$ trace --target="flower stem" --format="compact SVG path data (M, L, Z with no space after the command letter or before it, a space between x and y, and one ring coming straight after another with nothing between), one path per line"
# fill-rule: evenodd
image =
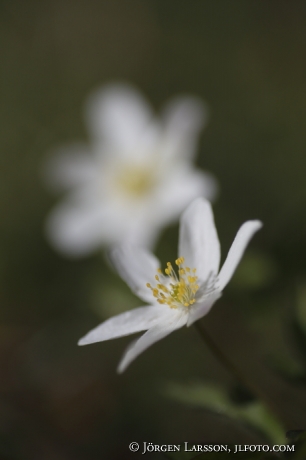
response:
M269 411L269 412L274 414L277 418L281 420L281 418L278 412L274 406L264 393L250 380L244 375L241 372L236 366L221 350L214 341L208 334L199 321L195 323L196 329L205 343L211 351L224 366L234 377L240 384L251 392L251 394L264 404Z

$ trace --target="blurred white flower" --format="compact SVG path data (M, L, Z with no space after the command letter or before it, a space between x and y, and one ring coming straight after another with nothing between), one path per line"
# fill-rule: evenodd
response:
M68 254L77 256L86 254L102 245L118 244L124 241L143 246L152 247L159 232L163 226L176 219L185 207L197 196L203 196L212 200L216 191L216 182L211 175L194 168L192 164L199 132L206 120L206 112L202 104L198 99L190 97L178 98L167 105L160 119L155 119L146 102L136 90L127 85L111 85L93 94L88 100L85 115L91 139L90 147L78 144L65 147L52 156L45 167L47 179L56 189L70 190L70 194L51 212L46 225L47 235L56 248Z
M159 262L152 254L141 249L126 245L114 250L112 256L115 265L122 277L139 297L150 305L131 310L109 319L91 331L79 341L79 346L120 337L147 330L141 337L130 345L119 364L118 372L123 372L132 361L147 348L173 331L185 325L189 326L208 313L214 303L221 295L223 289L229 281L235 270L251 237L262 225L259 220L248 221L241 226L230 249L227 257L218 275L220 259L220 246L215 226L211 207L208 201L198 198L190 204L181 217L180 225L178 258L175 262L176 271L168 261L165 274L161 271Z

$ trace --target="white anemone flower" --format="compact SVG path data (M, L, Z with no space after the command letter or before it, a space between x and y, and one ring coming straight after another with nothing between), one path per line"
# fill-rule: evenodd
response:
M215 179L209 174L194 168L193 162L198 136L201 128L206 123L207 113L203 104L195 97L182 97L174 100L167 105L160 119L155 118L146 102L136 90L127 85L111 85L94 93L88 100L85 113L91 140L90 146L76 144L61 149L49 159L45 168L48 181L58 189L69 190L69 194L54 209L47 220L46 229L48 237L56 248L68 255L75 256L85 255L102 246L117 245L125 242L151 248L162 228L176 219L189 203L198 196L202 196L210 200L214 198L217 188Z
M176 270L169 261L163 274L158 260L150 253L145 250L127 245L114 250L112 254L112 258L119 273L134 292L144 301L151 304L125 312L107 320L91 331L79 341L79 346L129 335L141 331L148 331L130 345L119 364L118 372L123 372L133 360L150 346L175 330L185 325L189 326L208 313L215 302L221 295L222 291L231 278L240 260L249 241L255 232L261 228L262 224L257 220L247 221L242 225L237 234L222 267L219 272L220 254L220 247L210 203L202 198L198 198L191 203L182 215L180 223L178 258L175 262Z

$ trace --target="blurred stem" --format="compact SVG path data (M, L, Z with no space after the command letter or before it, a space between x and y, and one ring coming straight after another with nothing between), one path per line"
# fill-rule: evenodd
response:
M199 321L198 320L195 324L196 329L205 343L218 360L220 361L229 372L239 383L250 391L253 395L255 397L264 404L264 406L268 409L270 413L274 414L277 419L281 420L277 410L271 402L263 392L255 385L253 381L248 379L236 366L222 351L208 334Z

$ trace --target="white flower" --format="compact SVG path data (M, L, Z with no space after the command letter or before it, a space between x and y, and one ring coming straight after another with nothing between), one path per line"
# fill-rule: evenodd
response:
M164 275L160 269L159 261L151 254L142 249L124 246L113 251L112 257L117 269L122 277L142 300L150 304L124 313L109 319L91 331L79 341L79 345L84 345L128 335L146 330L148 331L130 345L119 365L118 372L123 372L136 357L155 342L163 338L175 330L185 325L189 326L208 313L214 303L221 295L223 289L229 281L235 270L251 237L263 225L257 220L245 222L239 230L219 274L220 252L220 246L215 226L211 207L208 201L198 198L190 204L181 217L179 237L179 258L175 261L177 273L169 262Z
M47 179L58 188L70 190L70 195L51 212L46 225L47 235L56 248L70 255L84 255L104 245L120 244L124 241L151 248L163 226L176 219L189 203L199 195L212 200L216 191L216 181L208 174L194 168L192 163L199 131L206 120L206 112L201 102L197 98L185 97L174 100L166 108L160 120L154 118L149 107L137 91L126 85L112 85L93 94L88 101L86 111L86 118L92 141L91 146L73 145L62 149L50 159L46 167Z

